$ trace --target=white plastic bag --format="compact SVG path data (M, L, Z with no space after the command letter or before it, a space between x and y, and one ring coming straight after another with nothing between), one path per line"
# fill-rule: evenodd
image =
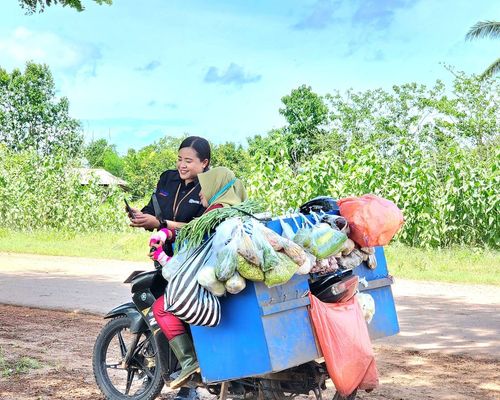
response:
M235 272L235 273L230 279L226 281L225 286L226 290L230 293L232 294L236 294L240 292L245 289L246 285L246 282L244 278L237 272Z

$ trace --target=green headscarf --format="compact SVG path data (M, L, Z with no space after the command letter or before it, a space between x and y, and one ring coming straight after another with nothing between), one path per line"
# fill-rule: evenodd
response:
M234 173L226 167L216 167L198 175L199 183L200 181L201 190L209 203L209 206L215 204L221 204L224 206L233 206L241 203L247 199L247 194L245 189L240 180L236 178Z

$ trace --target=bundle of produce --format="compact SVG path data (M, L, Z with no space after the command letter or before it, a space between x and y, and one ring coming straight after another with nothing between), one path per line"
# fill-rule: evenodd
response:
M215 275L219 281L227 281L235 272L237 268L238 246L239 237L235 237L217 253L217 262L215 266Z
M275 251L279 251L283 249L283 240L286 239L282 237L275 232L268 228L262 225L260 229L261 231L267 241Z
M315 265L313 267L310 272L315 273L320 275L324 275L335 271L338 269L338 264L336 259L334 256L330 256L329 258L321 260L317 260Z
M290 240L282 237L283 250L287 256L291 258L297 265L302 266L306 261L306 252L301 246Z
M265 277L264 273L260 267L253 264L249 262L241 256L237 256L237 270L240 275L244 278L253 281L264 281Z
M245 258L249 262L257 266L261 266L263 262L263 255L262 251L257 248L250 237L246 232L243 232L238 248L238 254Z
M262 205L258 202L254 200L249 200L232 207L226 207L215 209L193 220L187 224L180 230L176 240L177 244L182 244L182 248L190 249L198 247L209 233L213 231L215 227L225 220L233 217L246 215L242 211L254 214L262 211L263 209Z
M280 252L277 254L279 261L277 265L272 269L265 273L265 278L264 282L266 286L271 287L283 284L290 280L297 270L298 266L286 255Z
M224 284L217 279L215 273L215 267L211 265L204 265L200 270L197 275L197 280L199 284L216 296L220 297L224 295L226 290Z
M296 273L300 275L304 275L309 274L316 263L316 257L309 253L305 252L305 258L306 256L304 263L300 265Z
M311 233L308 242L307 239L304 243L309 251L319 259L325 259L332 255L336 254L341 250L344 243L347 239L347 236L342 232L332 229L327 223L321 223L316 225L311 229Z
M276 267L280 261L277 252L273 248L266 238L265 233L265 228L262 224L258 223L254 223L252 231L252 240L256 248L262 252L262 260L261 267L262 271L266 272Z
M245 279L237 272L235 272L233 276L225 282L225 287L228 292L232 294L236 294L240 292L245 289L246 285Z
M368 256L366 254L362 252L357 249L354 249L349 255L345 256L343 256L337 259L338 265L344 269L353 269L359 265L364 261L364 256Z
M355 248L355 242L348 238L344 243L343 248L342 246L341 252L342 256L346 256L350 254Z
M373 270L376 269L377 265L377 262L375 254L370 254L367 261L367 266L371 269Z

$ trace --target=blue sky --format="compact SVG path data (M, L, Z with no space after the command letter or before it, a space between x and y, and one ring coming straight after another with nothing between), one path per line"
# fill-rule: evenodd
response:
M279 113L280 98L302 84L307 84L320 94L351 88L362 90L415 81L431 85L437 78L449 82L452 78L440 63L451 64L467 72L482 72L500 53L500 42L492 40L463 41L467 30L479 20L500 20L500 0L301 0L211 0L141 0L114 0L113 6L98 6L89 0L83 0L88 9L81 13L63 7L50 7L43 14L26 15L15 0L3 0L0 18L0 66L6 69L22 68L27 59L48 64L54 75L59 95L69 97L71 116L82 120L86 139L106 137L123 153L128 147L139 148L165 135L177 136L186 133L204 136L214 143L229 141L244 143L246 138L285 125Z

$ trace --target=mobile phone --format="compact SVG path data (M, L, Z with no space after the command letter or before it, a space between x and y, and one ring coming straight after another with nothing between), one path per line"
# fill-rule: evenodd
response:
M129 204L126 199L125 197L124 200L126 206L126 210L129 215L131 218L135 218L135 215Z

